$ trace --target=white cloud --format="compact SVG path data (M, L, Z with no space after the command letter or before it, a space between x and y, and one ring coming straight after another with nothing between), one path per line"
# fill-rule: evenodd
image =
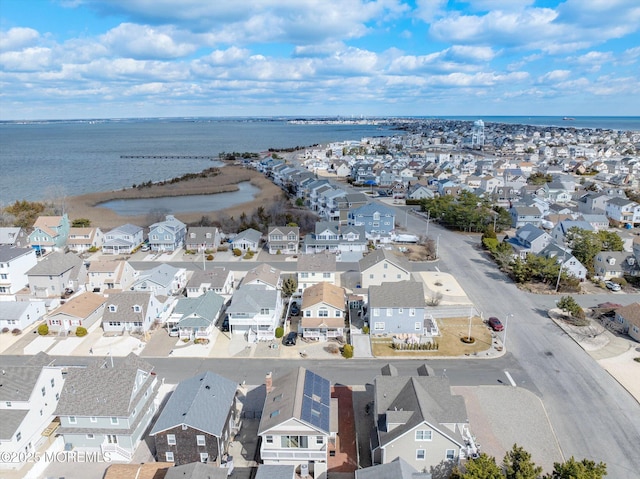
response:
M34 47L32 48L26 48L20 51L11 51L0 54L0 64L3 70L9 71L36 72L46 68L51 64L51 49L42 47Z
M542 76L538 79L538 83L557 82L566 80L571 74L571 70L555 70L549 72Z
M39 32L31 28L15 27L17 28L12 28L7 31L0 31L0 51L14 51L29 47L36 45L39 38L40 37Z
M196 45L190 42L176 42L173 37L178 35L173 27L154 28L146 25L139 25L128 23L124 23L109 31L101 37L101 41L119 55L129 57L141 59L158 58L176 58L188 55L197 49Z

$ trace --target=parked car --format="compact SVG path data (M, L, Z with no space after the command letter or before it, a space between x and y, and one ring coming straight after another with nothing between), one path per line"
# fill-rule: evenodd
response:
M291 305L290 311L291 315L296 316L298 315L300 311L298 306L295 303Z
M141 251L145 252L150 251L150 247L149 244L145 243L140 247Z
M179 328L175 327L169 330L169 336L172 337L178 337L180 332Z
M502 331L504 330L504 326L501 322L497 317L489 317L488 322L489 326L495 331Z
M621 286L617 283L610 281L605 281L605 284L608 289L612 291L619 291L621 290Z
M225 316L222 322L221 327L221 331L224 332L228 332L229 330L229 321L228 316Z
M291 346L296 344L297 338L297 333L295 332L289 332L285 337L283 342L285 346Z

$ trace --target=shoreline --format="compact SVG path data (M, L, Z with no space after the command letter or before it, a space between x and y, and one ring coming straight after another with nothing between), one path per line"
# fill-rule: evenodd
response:
M239 217L243 212L251 212L259 206L270 203L283 195L282 190L262 174L255 170L235 165L224 165L219 175L211 177L200 177L182 180L175 183L154 184L143 188L130 188L77 195L66 199L66 211L71 221L80 218L90 219L92 226L101 228L104 232L126 223L131 223L146 228L152 221L149 214L133 216L122 216L107 208L99 205L112 200L143 199L199 195L211 195L236 191L239 183L247 181L260 190L253 200L217 211L197 211L186 213L175 213L176 218L185 223L193 223L207 215L212 222L227 216Z

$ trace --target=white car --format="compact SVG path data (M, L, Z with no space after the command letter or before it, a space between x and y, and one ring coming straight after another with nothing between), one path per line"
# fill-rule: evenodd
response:
M621 290L621 286L617 283L610 281L605 281L605 284L608 289L612 291L619 291Z
M178 337L180 332L179 328L175 327L169 330L169 336L172 337Z

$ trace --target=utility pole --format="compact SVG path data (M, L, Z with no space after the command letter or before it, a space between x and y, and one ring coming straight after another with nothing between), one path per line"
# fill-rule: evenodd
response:
M561 278L562 269L566 258L566 249L564 249L563 252L563 256L562 261L560 264L560 266L557 280L555 290L556 294L558 292L560 280Z
M436 244L436 259L440 258L439 257L439 244L440 234L438 234Z

